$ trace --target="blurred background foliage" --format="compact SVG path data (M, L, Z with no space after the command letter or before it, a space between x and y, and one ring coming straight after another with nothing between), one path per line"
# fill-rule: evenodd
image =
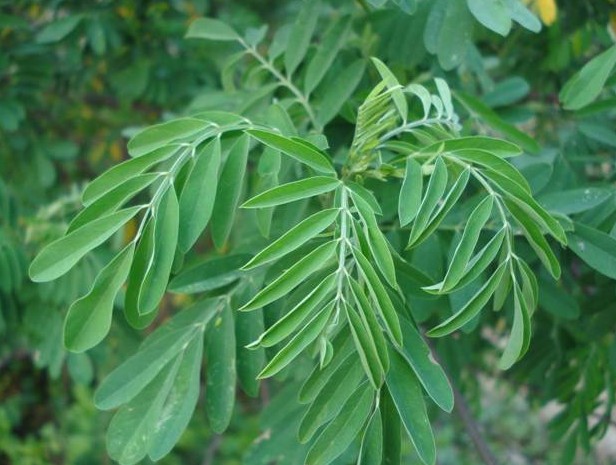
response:
M228 89L221 91L220 71L231 51L226 45L183 40L190 21L204 15L218 17L242 31L268 24L270 35L298 11L299 1L261 0L78 1L0 0L0 463L25 465L109 463L103 442L108 415L97 411L91 401L96 381L135 349L142 336L117 318L108 341L85 354L69 354L62 348L62 321L69 304L88 289L106 256L104 250L91 256L58 282L38 286L26 281L26 266L40 245L62 234L69 218L80 208L80 192L87 181L126 157L125 138L138 128L192 108L231 108L237 100ZM466 30L458 17L436 29L430 19L438 8L447 8L447 0L408 2L330 0L326 8L365 12L356 25L354 40L366 56L378 56L389 64L403 82L441 76L482 103L482 114L520 125L539 145L529 142L539 155L524 160L521 168L539 197L550 203L550 192L582 182L604 186L614 182L615 117L614 74L608 84L609 96L577 112L562 112L557 96L563 85L584 63L612 44L616 35L616 3L612 0L526 0L543 24L537 35L517 26L504 38L469 18ZM615 463L600 458L592 437L602 435L583 421L596 411L598 428L609 428L616 366L616 302L613 283L565 251L559 252L567 270L558 284L544 276L531 351L520 364L506 374L494 370L493 334L475 333L463 339L439 341L439 350L464 393L487 440L504 463L563 463L563 456L573 459L576 441L591 455L580 455L579 463ZM271 443L259 437L259 412L269 403L261 417L292 449L296 444L293 435L283 434L297 418L276 418L276 402L284 402L285 390L274 397L267 385L259 399L240 398L233 422L224 438L212 434L203 415L197 413L175 451L160 462L166 464L268 464ZM475 450L455 417L443 416L436 421L440 465L478 463ZM616 197L599 193L596 207L585 212L584 223L603 228L615 222ZM552 419L551 429L536 411L555 400L569 406ZM429 242L422 253L445 254L437 240ZM456 47L455 56L434 34L450 38ZM338 126L346 124L341 118L327 128L334 140ZM167 299L167 313L181 302ZM416 305L428 314L432 301ZM580 379L589 389L579 390Z

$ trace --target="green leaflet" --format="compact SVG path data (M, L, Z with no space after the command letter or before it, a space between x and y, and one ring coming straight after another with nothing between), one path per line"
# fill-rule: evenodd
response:
M383 427L380 408L376 408L372 415L364 432L363 436L357 465L381 465L383 458Z
M381 215L383 214L381 207L379 203L372 192L360 184L350 181L345 181L345 187L346 187L355 194L356 197L359 197L364 200L364 202L368 204L370 210L376 214Z
M200 119L192 118L180 118L163 123L151 126L139 132L129 140L127 146L130 156L134 158L142 156L171 143L177 141L182 141L187 138L202 132L207 128L213 126L208 122Z
M559 96L566 109L571 110L578 110L589 104L597 98L604 86L612 70L616 65L616 45L612 47L595 57L590 61L577 73L568 81L562 89Z
M434 78L438 93L443 105L446 117L451 119L455 117L455 112L453 107L451 91L447 83L444 79L436 77L438 78Z
M560 264L542 232L536 224L533 218L528 215L518 204L508 200L505 200L507 208L514 217L520 226L526 238L538 257L555 279L559 279L561 272Z
M302 139L291 139L271 131L253 129L245 131L261 143L280 151L321 173L336 174L336 172L328 158L324 153L310 145L300 142Z
M438 156L434 165L434 170L431 176L424 196L417 212L409 240L409 246L413 244L428 225L430 218L438 203L445 191L447 184L447 169L442 157Z
M515 183L523 190L530 195L531 188L524 176L511 164L506 160L497 156L487 151L475 149L460 149L455 152L456 157L470 163L483 166L493 171Z
M194 38L218 41L232 41L239 40L242 38L232 28L222 21L210 18L198 18L191 23L185 36L187 38Z
M85 206L88 206L107 193L111 191L126 181L140 174L156 164L168 159L180 150L179 146L174 145L160 148L148 154L135 159L130 159L119 164L113 167L88 184L82 195L82 201Z
M149 344L127 359L106 377L99 386L94 395L94 403L100 410L108 410L130 401L146 387L161 371L169 362L177 356L201 330L191 327L174 330L163 334L159 337L153 338Z
M372 296L376 303L378 303L377 307L382 317L387 331L392 341L398 345L402 344L402 335L398 318L396 311L390 299L384 286L381 282L378 276L365 256L357 249L353 247L353 254L357 262L362 274L366 280Z
M522 260L517 260L518 269L522 278L522 292L529 315L532 315L538 304L538 296L539 292L537 279L527 263Z
M297 67L303 60L310 44L311 39L317 24L321 7L320 1L304 1L302 7L291 30L284 52L284 62L287 75L291 76Z
M301 443L306 443L311 440L314 435L322 425L328 422L338 414L342 407L346 399L348 399L355 390L360 382L364 377L364 372L356 357L351 356L347 358L343 364L336 371L321 390L308 409L302 418L298 432L298 437Z
M400 193L398 207L398 215L401 227L410 223L416 216L420 207L423 182L423 178L421 165L412 158L408 157L406 163L405 174Z
M236 346L233 313L231 306L227 303L208 330L206 349L207 370L206 385L206 409L211 428L218 433L222 433L228 426L232 415L235 401L236 371Z
M428 224L421 230L417 228L416 237L413 244L415 245L421 243L435 231L447 215L452 209L463 193L470 177L470 168L465 168L460 174L456 180L445 198L429 220ZM415 226L411 232L411 236L415 230Z
M397 284L393 259L386 239L380 229L375 217L375 212L371 209L370 205L352 191L351 196L361 218L367 231L368 246L377 266L392 288L397 288Z
M240 199L249 151L249 137L245 134L240 136L230 150L226 161L222 170L217 188L216 199L213 208L211 230L212 238L217 249L221 249L224 245L230 233Z
M402 87L394 75L384 63L377 58L372 57L372 61L384 82L386 83L387 87L391 92L391 97L397 110L403 122L406 122L408 115L408 106L405 95L402 90Z
M359 357L365 372L374 390L378 390L383 382L385 373L369 329L364 324L361 318L353 308L343 302L345 312L355 344L356 351Z
M608 200L613 194L612 189L603 187L588 187L576 189L564 190L542 194L538 198L539 202L546 210L561 213L567 215L584 212L597 206Z
M464 277L467 266L478 241L481 231L489 219L493 208L493 196L489 195L477 205L468 218L462 237L453 255L446 275L443 281L440 291L442 293L448 292L456 286L460 280Z
M401 355L392 349L390 352L391 368L387 375L387 386L402 422L414 447L423 463L430 465L435 463L436 456L435 443L420 385L412 370Z
M260 308L280 298L288 293L313 273L325 267L327 263L333 256L337 245L337 241L330 241L318 247L300 260L284 272L276 279L266 287L259 292L253 299L242 307L239 311L248 311Z
M117 293L128 276L135 249L134 242L126 247L99 272L89 293L72 304L66 316L64 330L64 343L66 348L74 352L82 352L98 344L107 334L111 325L114 300Z
M134 465L145 457L150 446L155 425L160 417L164 402L170 391L183 356L179 355L173 360L166 363L157 375L147 386L144 390L116 413L112 419L108 428L106 439L109 456L123 465Z
M257 377L261 379L273 376L288 365L292 361L311 343L319 336L328 322L336 302L332 301L319 311L271 360Z
M335 189L340 185L340 181L334 178L322 176L317 176L292 182L277 186L250 199L243 204L241 208L260 208L276 206L326 193Z
M35 258L32 262L29 269L29 277L36 282L44 282L53 280L61 276L70 270L84 255L104 242L140 211L145 207L137 206L120 210L106 215L93 221L55 241L46 246Z
M263 347L271 347L281 342L293 333L306 318L320 305L328 298L335 288L337 273L332 273L326 277L322 282L294 307L290 310L255 341L250 346L251 348L259 345Z
M281 257L296 249L306 243L332 224L339 215L340 209L335 208L320 211L310 216L299 223L278 239L264 249L251 259L242 269L248 270L272 261Z
M181 359L173 384L161 409L160 418L156 422L156 427L152 434L148 454L151 460L159 460L170 452L180 438L189 423L197 404L200 390L200 378L203 348L203 342L201 337L195 337L188 345Z
M440 141L425 149L426 152L437 151L447 152L455 154L461 150L476 150L484 152L488 152L500 158L507 158L520 155L522 151L519 146L508 141L484 136L467 136L463 137L450 139Z
M242 274L240 267L249 259L250 255L240 254L215 257L208 257L202 260L182 271L170 281L168 288L170 292L191 294L210 291L226 286L236 281Z
M460 328L478 314L487 303L499 284L505 273L509 262L506 260L502 262L494 273L471 299L459 310L447 320L428 331L427 335L431 337L441 337L447 335Z
M326 427L313 444L308 453L305 461L305 465L321 465L328 464L345 451L363 428L366 421L369 416L374 400L374 392L368 383L364 383L358 387L345 403L341 410L334 420Z
M137 299L137 307L139 315L144 315L155 311L165 292L173 263L177 242L179 218L179 207L174 188L168 188L162 196L160 201L153 214L153 249L139 288Z
M475 19L487 28L503 36L507 36L511 30L512 20L507 6L504 0L467 0L468 6Z
M357 306L358 311L363 325L369 332L381 366L386 374L389 368L389 361L387 351L387 344L383 332L369 301L358 282L350 276L347 276L347 280L350 286L350 289Z
M399 350L400 354L404 357L412 369L426 392L441 409L447 412L451 412L454 405L454 398L452 389L448 379L445 373L439 364L433 359L430 349L418 331L411 322L407 321L405 318L401 318L401 325L404 337L404 344Z
M348 357L353 356L354 348L354 342L349 332L345 326L334 339L332 344L334 351L333 357L329 364L322 368L318 363L305 380L300 390L298 398L300 403L308 403L312 402L329 379L333 376Z
M221 161L221 153L220 140L217 136L198 153L196 163L187 178L179 200L180 226L178 240L178 248L185 253L192 247L208 223L213 211L218 183L218 173Z
M304 82L304 93L308 95L319 85L325 74L330 68L340 49L345 43L351 25L350 16L345 16L335 21L330 28L326 31L317 51L308 64Z
M510 368L527 350L530 340L530 319L529 310L527 306L526 301L517 282L514 282L513 286L514 294L514 320L509 339L499 362L499 368L504 369Z
M149 186L162 175L158 173L148 174L136 175L106 193L90 204L77 215L71 222L67 231L69 233L92 221L116 210L141 191Z
M346 67L329 82L327 88L323 90L323 94L319 100L316 113L317 122L322 126L324 126L337 116L346 101L348 101L359 84L365 72L366 64L364 59L359 59Z
M575 231L569 234L569 246L573 252L592 268L613 279L616 279L616 238L597 229L585 225L581 223L575 222Z
M48 44L58 42L60 41L70 34L79 24L84 17L84 15L78 14L72 14L74 15L67 16L54 20L43 27L36 35L35 42L39 44Z

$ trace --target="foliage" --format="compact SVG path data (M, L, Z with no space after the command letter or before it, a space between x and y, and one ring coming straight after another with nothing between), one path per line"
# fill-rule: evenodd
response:
M75 385L96 386L95 393L79 391L78 411L87 410L89 395L99 410L115 410L106 431L106 452L119 464L175 459L174 447L234 428L234 418L254 419L251 409L263 410L261 426L247 426L253 445L242 444L243 464L435 463L438 451L433 426L447 420L463 396L480 395L478 372L526 387L542 404L556 399L563 407L550 423L554 439L567 444L560 463L574 460L576 447L587 453L608 429L615 397L613 280L616 276L616 207L613 183L615 47L604 29L609 6L556 9L555 2L408 0L346 2L339 0L260 5L175 2L135 6L130 2L86 7L75 1L47 7L18 1L1 20L9 27L1 42L12 50L2 65L4 75L0 199L0 324L7 337L3 354L24 350L55 379L67 370ZM96 158L109 149L116 162L105 170ZM119 107L113 111L74 101L93 99ZM128 136L125 161L115 136ZM55 93L68 85L68 103ZM45 73L32 79L26 71L40 68ZM14 150L29 154L11 164ZM80 182L101 171L85 188ZM74 415L92 419L92 410Z

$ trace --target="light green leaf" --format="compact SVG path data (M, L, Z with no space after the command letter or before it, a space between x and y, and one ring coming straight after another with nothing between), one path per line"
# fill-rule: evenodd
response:
M308 453L305 461L305 465L317 465L328 464L340 455L346 450L362 429L369 416L374 400L374 392L368 383L359 386L344 404L341 410L334 420L326 427L313 444Z
M381 231L375 217L375 215L369 204L363 200L363 198L351 192L353 200L367 231L368 246L377 266L392 288L397 288L397 284L393 259L388 244L387 240Z
M274 375L284 368L290 363L320 335L329 320L336 301L332 301L315 314L310 320L270 361L257 377L260 379L270 377Z
M403 122L406 122L408 115L408 105L402 87L395 76L385 64L376 57L372 57L372 61L384 82L386 83L387 87L391 92L391 96Z
M537 33L541 31L542 27L541 21L527 8L521 0L506 0L506 3L509 9L509 12L511 19L530 31Z
M242 269L248 270L272 261L281 257L296 249L309 241L333 223L339 214L340 209L334 208L320 211L303 220L274 242L268 246L251 259Z
M471 299L459 310L449 318L440 324L428 331L427 335L431 337L441 337L450 334L461 327L477 315L487 303L499 284L507 269L508 260L502 262L494 273Z
M366 280L372 296L374 300L378 303L377 308L381 315L387 331L392 341L398 345L402 344L402 335L398 318L396 311L386 290L375 271L367 259L357 248L353 248L353 255L355 258L362 274Z
M127 145L128 151L131 157L139 157L161 148L173 142L180 142L199 133L204 134L206 129L212 126L210 123L201 119L191 118L180 118L163 123L151 126L135 134L129 141Z
M319 0L310 1L304 1L301 9L291 30L286 46L284 57L285 68L288 76L291 76L295 70L305 57L321 11Z
M220 139L217 137L203 148L197 155L197 160L186 181L182 190L179 203L180 226L178 240L179 250L185 253L192 247L208 223L213 211L218 183L218 173L221 161L221 154Z
M616 279L616 238L592 227L576 222L574 232L569 233L569 246L573 252L577 255L592 268L613 279Z
M314 435L322 425L328 422L338 414L345 402L355 390L364 377L364 372L361 365L356 357L351 356L347 358L339 368L330 378L320 391L303 416L299 426L298 433L299 441L303 444L311 440Z
M389 368L389 361L387 351L387 344L381 327L376 317L376 315L368 299L360 285L353 277L347 275L347 280L350 286L351 293L356 304L357 309L364 327L368 329L383 371L387 372Z
M384 380L385 372L377 351L375 343L370 332L356 311L349 305L345 302L342 302L353 338L355 344L355 348L361 362L363 369L371 384L374 390L379 390Z
M242 274L240 267L249 259L248 255L240 254L210 258L210 257L184 270L172 279L167 289L172 292L191 294L210 291L230 284L237 280Z
M239 311L248 311L262 307L280 298L288 293L313 273L325 267L327 263L334 255L337 245L337 241L330 241L318 247L282 273L279 277L262 290L249 302L242 307Z
M105 194L89 205L76 216L72 220L67 231L69 233L94 220L115 211L137 194L162 176L158 172L151 174L145 174L137 175L124 182Z
M265 347L271 347L281 342L293 333L306 318L327 299L334 290L337 279L336 273L332 273L326 277L322 282L295 306L290 310L264 333L260 336L258 340L251 344L251 347L258 345Z
M419 382L404 358L394 350L390 350L391 368L387 375L387 386L403 424L420 459L427 465L435 464L436 454L435 443L422 392Z
M524 177L515 167L505 160L487 151L474 149L460 149L455 152L456 157L472 164L483 166L494 172L497 172L500 177L505 177L515 184L526 193L530 194L531 190L530 186Z
M85 206L88 206L106 194L132 178L140 174L156 164L166 160L178 152L179 146L166 146L135 159L129 159L113 167L88 184L85 189L82 196L82 201Z
M126 247L99 272L89 293L72 304L67 314L64 329L64 343L67 349L76 352L82 352L98 344L107 334L111 325L114 300L117 293L128 276L135 249L134 242Z
M381 465L383 458L383 428L380 408L376 408L372 415L367 427L364 432L359 455L357 465Z
M92 221L79 229L47 245L35 258L32 262L29 269L29 277L36 282L44 282L53 280L61 276L70 270L84 255L104 242L140 211L145 207L137 206L120 210Z
M377 200L372 192L360 184L350 181L346 181L345 186L349 188L356 196L358 196L366 202L374 214L382 215L382 210Z
M291 139L271 131L253 129L245 131L261 143L280 151L300 162L303 163L317 171L323 173L335 174L336 172L327 156L322 152L310 144L306 144L300 139Z
M487 28L503 36L507 36L511 30L512 22L509 10L504 0L467 0L468 6L475 19Z
M329 70L341 47L345 44L347 35L350 29L351 23L349 16L344 16L335 21L325 33L317 51L308 64L304 82L304 94L309 95L319 84L328 70Z
M178 441L189 423L197 404L200 390L200 378L203 348L202 338L196 336L188 345L183 355L170 391L162 407L159 418L155 423L156 427L152 434L148 454L151 460L156 461L161 459L169 453Z
M489 195L480 202L471 213L469 217L461 239L455 250L446 275L443 281L440 292L445 293L453 289L464 276L469 262L483 228L491 216L493 205L493 196Z
M455 112L453 106L451 92L449 87L447 83L444 79L439 78L435 78L434 80L447 117L448 118L454 118Z
M137 299L137 306L139 314L143 315L153 312L158 306L166 290L176 250L178 234L179 216L179 210L178 201L173 187L169 187L161 197L160 201L154 212L153 225L153 250L145 274L141 276L142 280Z
M340 181L331 177L317 176L280 185L255 196L244 203L241 208L261 208L275 206L326 193L331 191L340 186Z
M423 184L422 166L413 159L409 157L406 162L405 174L400 193L398 207L398 213L400 226L405 226L411 222L416 216L420 207Z
M522 229L524 235L540 260L556 280L560 277L561 271L560 264L558 260L544 236L532 217L531 217L516 203L506 200L505 202L509 211L514 217Z
M398 350L408 363L414 372L424 389L437 405L443 410L447 412L451 412L454 405L454 397L452 389L448 379L442 368L434 359L428 346L414 325L402 317L401 324L404 340L403 346Z
M206 409L212 430L217 433L222 433L228 426L232 415L235 401L236 371L236 346L233 313L228 301L208 329L206 349L207 372L206 383Z
M319 100L316 115L317 122L322 126L324 126L337 116L346 101L348 101L359 84L364 74L366 66L365 60L359 59L346 67L332 79Z
M499 361L499 368L505 370L510 368L526 351L530 337L530 321L529 312L521 290L517 282L514 282L514 317L513 324L510 336L504 351Z
M240 40L241 38L235 30L225 23L219 20L210 18L198 18L191 23L185 36L187 38L193 38L220 41L231 41Z
M448 175L446 166L443 158L439 156L436 160L434 166L434 170L430 178L426 191L415 218L412 228L408 246L413 244L427 226L432 215L447 186L447 179Z
M567 82L561 91L559 96L565 108L569 110L577 110L589 104L597 98L604 86L612 70L616 65L616 44L612 47L595 57L590 61L577 73Z
M64 17L53 21L45 26L42 30L38 32L35 38L36 43L43 44L55 43L60 41L70 34L79 24L83 18L83 16L79 14Z
M181 355L162 366L158 374L140 394L115 414L108 428L106 437L107 449L110 457L122 465L130 465L135 464L144 458L150 445L155 426L160 417L164 402L170 391L181 361Z
M212 214L211 235L216 248L220 250L224 247L231 230L240 198L247 164L249 149L249 140L248 136L244 134L237 140L231 148L221 173Z

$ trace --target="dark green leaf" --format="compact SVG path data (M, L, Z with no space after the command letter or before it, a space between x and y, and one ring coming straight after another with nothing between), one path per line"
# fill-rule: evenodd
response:
M616 238L596 229L580 223L575 223L575 228L574 232L569 234L569 246L573 252L577 255L592 268L613 279L616 279Z
M287 75L292 75L295 70L303 60L309 47L311 38L314 32L319 16L321 10L320 5L320 1L304 1L301 9L292 28L286 44L286 48L284 54L284 61Z
M209 257L202 261L184 270L170 281L168 290L172 292L190 294L210 291L230 284L237 280L241 275L240 267L249 259L248 255L239 254L211 258Z
M209 18L198 18L191 23L185 37L188 38L194 38L218 41L231 41L240 40L241 38L230 26L220 20Z

